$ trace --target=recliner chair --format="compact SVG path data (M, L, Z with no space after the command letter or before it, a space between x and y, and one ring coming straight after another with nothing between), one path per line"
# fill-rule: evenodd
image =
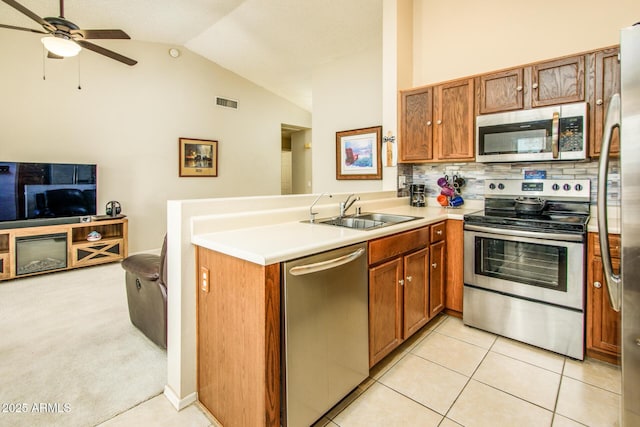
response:
M130 256L123 260L121 264L126 273L126 289L129 312L131 322L152 341L165 350L167 346L167 278L166 255L167 237L165 236L160 255L146 254L138 254Z

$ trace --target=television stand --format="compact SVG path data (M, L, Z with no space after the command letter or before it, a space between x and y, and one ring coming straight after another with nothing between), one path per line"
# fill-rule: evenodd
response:
M78 268L106 263L119 261L125 258L128 252L128 221L125 217L107 220L72 223L0 230L0 280L4 280ZM87 237L93 230L101 234L101 239L96 241L88 241Z

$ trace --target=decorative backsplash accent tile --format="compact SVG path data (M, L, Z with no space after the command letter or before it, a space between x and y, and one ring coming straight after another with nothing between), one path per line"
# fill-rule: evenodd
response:
M450 163L416 164L398 164L398 177L404 177L405 183L404 188L398 190L398 196L408 196L408 190L410 183L425 184L427 191L428 197L436 197L440 191L436 181L445 175L454 175L462 176L467 182L460 192L465 199L483 199L485 179L522 179L525 170L544 170L547 174L547 179L589 179L591 183L591 204L596 204L597 187L598 159L587 162L511 163ZM611 159L609 163L609 173L607 187L608 204L612 206L620 205L620 182L619 159Z

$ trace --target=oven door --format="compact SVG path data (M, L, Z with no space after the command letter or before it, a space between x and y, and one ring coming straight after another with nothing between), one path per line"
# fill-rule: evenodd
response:
M569 235L561 235L466 225L464 233L465 256L464 261L464 283L475 287L532 300L583 310L584 304L584 244L581 236ZM567 241L554 239L576 239L580 241Z

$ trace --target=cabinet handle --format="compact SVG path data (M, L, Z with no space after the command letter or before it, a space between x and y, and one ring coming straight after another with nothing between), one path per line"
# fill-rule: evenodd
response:
M442 122L442 120L437 120L437 124L440 125Z
M436 269L438 265L437 263L433 263L432 266L435 270Z
M523 90L523 86L517 86L516 90L519 92Z
M599 281L595 281L593 284L594 287L597 288L601 288L602 286L602 285Z
M601 105L603 104L603 100L601 99L597 99L596 101L596 105L600 106Z
M412 276L407 276L406 278L407 282L411 282L412 280Z
M405 285L404 284L404 280L399 280L400 287L401 286Z
M436 233L438 235L442 235L442 230L437 230Z
M538 83L533 83L532 86L533 89L537 89L538 87Z
M426 125L427 123L427 126L431 126L432 124L432 122L431 121L427 121Z

